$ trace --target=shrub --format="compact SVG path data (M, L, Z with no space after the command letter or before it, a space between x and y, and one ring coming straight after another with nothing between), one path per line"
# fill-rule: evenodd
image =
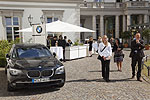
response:
M147 44L149 44L150 36L150 29L145 29L142 34L142 36L146 38L147 40Z
M1 40L0 43L0 66L5 66L6 64L6 56L5 58L6 54L8 54L13 44L16 44L20 42L20 39L18 38L17 37L15 41L8 42L7 40Z
M7 62L6 63L6 58L4 57L0 57L0 66L6 66Z

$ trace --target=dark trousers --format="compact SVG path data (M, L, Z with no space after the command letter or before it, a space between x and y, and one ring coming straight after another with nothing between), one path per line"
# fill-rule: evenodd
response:
M63 49L63 61L65 62L66 61L65 56L65 49Z
M102 77L107 80L109 80L109 76L110 66L110 60L105 60L105 62L102 58L101 62L102 66Z
M134 56L133 58L132 56L132 65L131 63L132 69L132 75L135 76L135 67L138 61L138 67L137 78L138 80L141 76L141 67L142 61L142 57L138 57Z

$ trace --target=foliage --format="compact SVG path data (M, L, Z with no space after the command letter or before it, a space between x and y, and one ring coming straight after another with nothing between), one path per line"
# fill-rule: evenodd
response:
M121 38L125 39L125 43L127 43L127 39L128 39L132 36L130 31L125 31L121 33Z
M0 66L6 66L6 62L7 64L6 59L5 57L0 57Z
M121 36L123 39L127 39L131 37L131 32L130 31L126 31L121 33Z
M76 46L80 45L79 44L79 40L76 40L73 45Z
M149 44L150 36L150 29L145 29L142 34L142 36L146 38L147 40L147 44Z
M16 44L20 42L20 39L18 38L17 37L15 41L8 42L7 40L1 40L0 43L0 66L4 66L6 63L6 57L5 59L6 54L8 54L13 44Z

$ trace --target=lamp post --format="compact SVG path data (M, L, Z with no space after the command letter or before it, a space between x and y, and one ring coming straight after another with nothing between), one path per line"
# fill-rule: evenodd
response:
M30 24L30 26L32 26L33 18L31 15L31 13L28 18L28 20Z
M30 24L30 26L32 26L33 18L31 15L31 13L28 17L28 21ZM45 16L43 14L40 18L42 24L45 23Z
M45 16L43 14L40 18L42 24L45 23Z

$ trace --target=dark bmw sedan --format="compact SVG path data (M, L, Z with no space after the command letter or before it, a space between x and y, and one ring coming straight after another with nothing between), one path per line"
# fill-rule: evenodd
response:
M43 45L39 44L14 44L11 49L9 54L6 55L7 61L7 65L5 69L5 71L7 75L8 87L8 91L10 91L14 90L18 88L25 87L39 87L52 86L52 85L56 86L60 88L60 87L64 86L65 80L65 69L62 63L55 58L55 54L52 54L49 50L48 48Z

